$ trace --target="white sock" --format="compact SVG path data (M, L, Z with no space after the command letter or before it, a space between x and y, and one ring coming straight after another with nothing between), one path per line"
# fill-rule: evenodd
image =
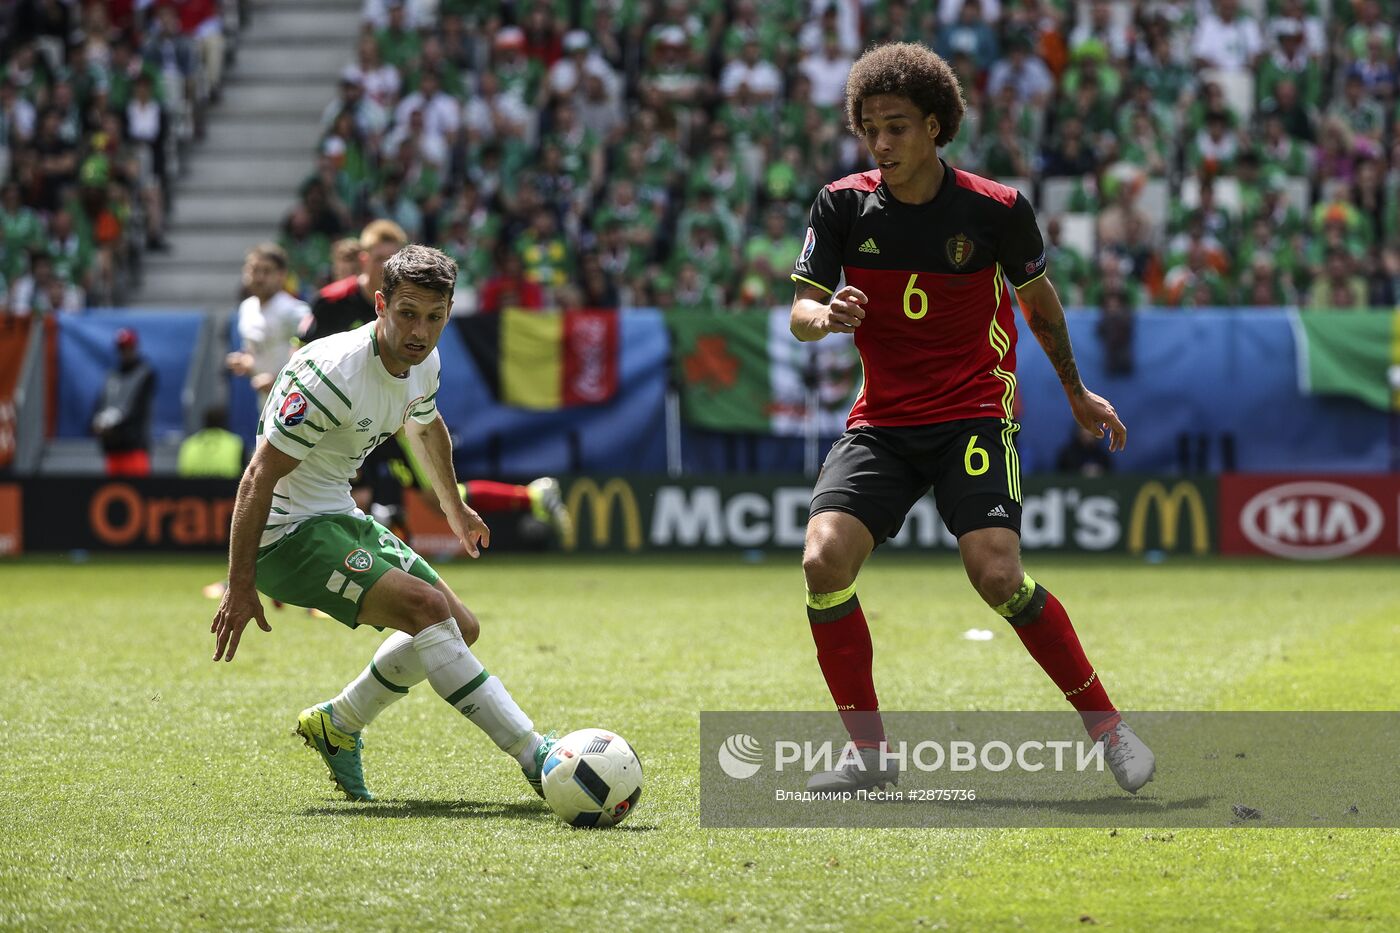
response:
M532 722L510 696L498 678L488 673L472 653L462 638L455 619L449 618L419 632L412 640L429 682L437 693L485 732L498 747L519 758L535 736Z
M425 676L423 665L413 644L413 638L404 632L394 632L379 647L369 665L331 701L331 717L336 726L350 732L358 732L371 722L388 706L407 695L409 688L421 682Z

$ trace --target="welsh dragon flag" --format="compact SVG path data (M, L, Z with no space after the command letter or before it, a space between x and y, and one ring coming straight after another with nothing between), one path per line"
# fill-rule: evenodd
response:
M1400 411L1400 308L1393 312L1336 312L1322 311L1297 313L1297 344L1301 392L1309 394L1351 396L1380 411Z
M794 436L805 434L809 417L815 418L819 434L837 434L844 430L846 416L862 384L862 367L851 337L832 334L819 342L799 343L789 332L789 308L783 307L767 311L740 312L672 311L666 317L672 334L675 375L681 390L682 415L690 425L710 430L764 433Z

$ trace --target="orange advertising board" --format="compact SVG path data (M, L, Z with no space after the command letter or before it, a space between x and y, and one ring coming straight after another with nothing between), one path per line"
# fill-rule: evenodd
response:
M16 484L0 484L0 556L17 556L23 552L23 526L22 497L20 487Z

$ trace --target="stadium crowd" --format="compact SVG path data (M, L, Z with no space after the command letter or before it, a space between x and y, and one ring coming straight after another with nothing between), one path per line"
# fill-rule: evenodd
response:
M353 233L373 217L394 219L413 239L442 247L461 264L457 311L493 311L505 306L757 308L785 303L807 208L820 184L870 164L844 123L842 90L852 60L871 42L924 41L948 58L963 80L969 111L947 160L1026 190L1037 208L1065 302L1129 312L1139 306L1297 305L1314 308L1390 307L1400 301L1400 117L1395 0L516 0L364 0L362 32L323 116L324 134L311 171L280 230L291 264L290 288L304 298L354 268ZM7 180L0 203L8 308L21 313L82 303L81 289L108 298L139 230L157 246L169 151L141 119L143 94L167 101L156 132L164 135L172 98L196 116L211 56L191 52L208 23L190 11L221 12L214 0L159 3L125 22L109 10L123 4L25 0L30 19L11 30L0 91L0 155ZM202 77L189 89L189 62Z
M1392 3L1306 0L1092 0L732 0L541 0L509 4L367 0L362 37L323 120L326 131L315 170L287 218L283 236L304 290L329 278L335 239L371 216L392 217L416 238L441 245L461 263L460 309L492 311L503 305L765 307L789 300L786 278L815 188L836 176L868 168L867 156L843 126L843 83L853 59L869 42L926 41L951 61L963 81L970 109L948 161L1022 187L1040 209L1059 282L1071 303L1114 306L1283 305L1342 308L1395 305L1400 284L1400 146L1396 134L1397 41Z
M171 206L171 184L187 146L202 134L206 104L217 96L240 17L239 0L20 0L0 5L0 315L40 315L125 302L145 249L165 250L164 223Z

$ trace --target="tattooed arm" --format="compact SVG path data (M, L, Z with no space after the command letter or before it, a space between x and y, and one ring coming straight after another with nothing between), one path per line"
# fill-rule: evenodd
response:
M1025 320L1052 364L1059 378L1076 421L1098 437L1103 437L1106 429L1110 437L1110 451L1122 450L1126 443L1126 428L1109 402L1086 388L1081 380L1075 360L1062 305L1048 276L1042 276L1021 288L1017 294Z

